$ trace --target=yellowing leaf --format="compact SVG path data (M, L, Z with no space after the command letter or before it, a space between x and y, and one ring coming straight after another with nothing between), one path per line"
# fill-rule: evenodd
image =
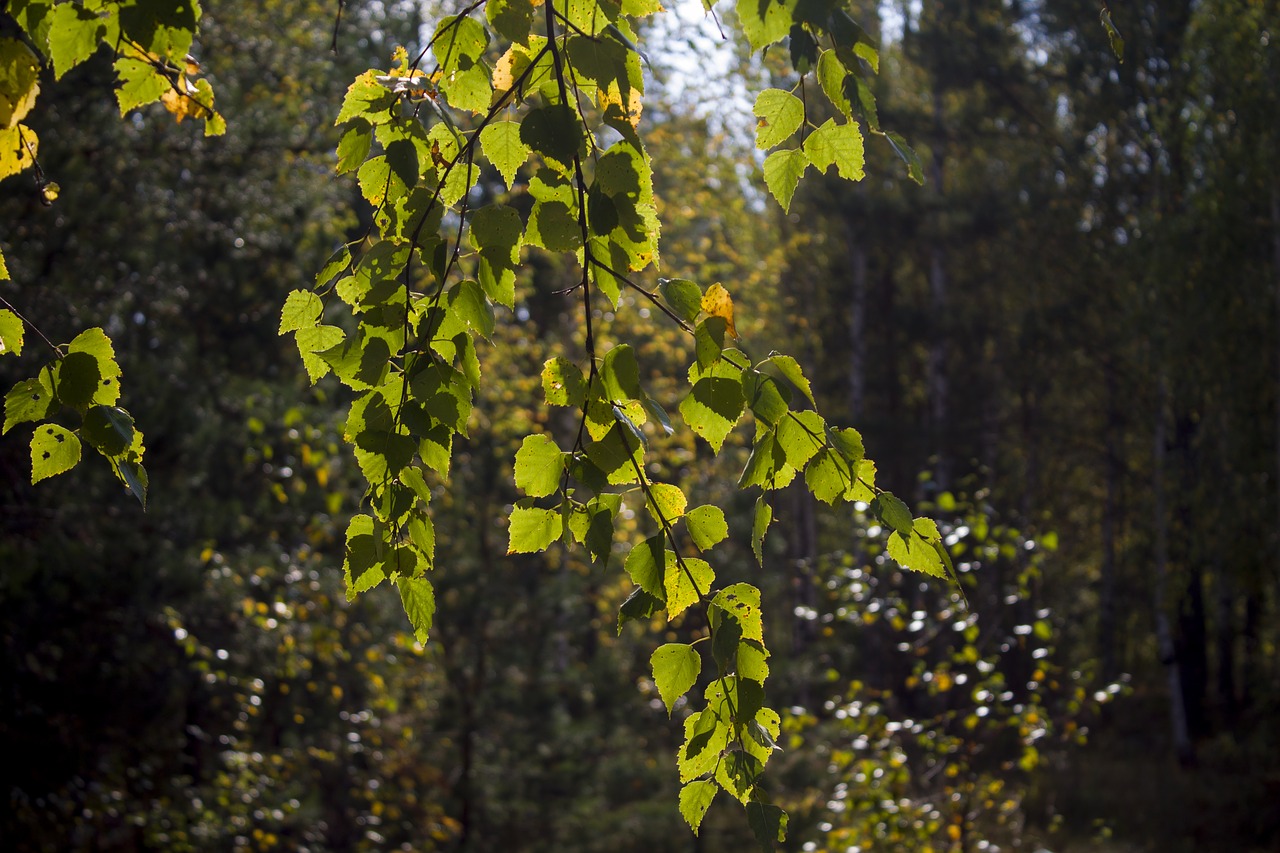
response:
M204 87L190 83L185 74L180 74L177 84L164 92L161 97L161 102L169 112L175 116L176 121L180 123L186 118L205 118L211 115L211 90L208 104L204 103L201 97L208 85L204 80Z
M623 117L633 127L638 127L642 110L641 93L637 90L629 87L623 92L618 81L614 80L606 86L599 89L599 105L602 112L609 117Z
M0 129L13 129L27 114L33 106L39 91L38 79L39 61L33 52L22 42L15 38L0 39Z
M35 132L24 125L20 124L12 128L0 131L0 179L18 174L32 165L38 153L38 138Z
M703 311L712 316L720 317L726 321L726 331L731 337L738 338L734 322L734 312L732 299L727 291L721 284L717 283L708 288L701 301L701 307Z

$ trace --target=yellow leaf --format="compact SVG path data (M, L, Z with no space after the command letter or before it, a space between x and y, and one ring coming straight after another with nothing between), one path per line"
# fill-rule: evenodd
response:
M32 166L38 153L39 140L35 132L24 125L19 124L11 128L0 130L0 179L17 174Z
M641 96L639 91L629 87L625 93L621 91L618 81L609 81L608 87L599 89L599 105L602 112L607 116L620 114L634 127L638 127L642 109Z
M735 327L733 302L728 292L720 283L711 286L704 295L701 302L701 309L709 315L723 318L727 325L726 331L733 339L738 337Z
M0 39L0 81L4 81L0 93L0 129L11 130L24 118L33 106L39 91L38 79L39 61L33 52L22 42L15 38Z
M516 79L528 66L530 58L518 44L512 44L496 63L493 72L492 80L495 97L511 89Z

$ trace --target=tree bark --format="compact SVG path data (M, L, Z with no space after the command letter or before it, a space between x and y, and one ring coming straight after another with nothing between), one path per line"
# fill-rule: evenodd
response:
M1170 707L1171 738L1179 763L1187 767L1195 761L1183 697L1182 674L1169 617L1166 611L1169 579L1168 517L1165 494L1165 461L1167 449L1166 409L1169 395L1167 378L1161 378L1155 419L1152 476L1155 536L1155 582L1153 586L1153 603L1155 624L1160 662L1165 667Z
M1119 483L1121 475L1121 429L1116 372L1113 364L1107 363L1105 370L1107 401L1107 416L1104 443L1104 504L1101 522L1102 550L1100 572L1098 637L1103 678L1112 679L1119 673L1119 666L1116 645L1116 550L1117 518L1119 511Z
M850 246L851 286L849 316L850 352L849 375L850 413L852 422L857 424L863 414L866 388L866 343L865 339L868 261L866 247L851 221L846 219L847 238Z
M934 465L934 480L939 491L948 490L950 483L949 458L943 443L948 415L948 389L946 371L946 321L948 281L941 212L935 214L935 230L930 248L929 282L931 326L933 330L929 345L927 371L930 406L931 447L936 457ZM939 81L934 80L933 105L935 128L935 149L932 157L930 178L934 186L934 192L940 199L945 191L944 177L945 135L943 100Z

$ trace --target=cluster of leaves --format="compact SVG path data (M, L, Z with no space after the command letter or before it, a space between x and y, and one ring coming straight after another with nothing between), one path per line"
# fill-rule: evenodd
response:
M117 77L116 94L122 116L135 108L158 101L180 122L185 118L204 119L206 136L225 133L225 120L213 109L214 93L208 81L200 78L200 67L189 54L201 13L198 1L116 0L14 0L6 11L26 34L27 42L17 38L0 38L0 180L33 167L46 204L58 198L58 184L47 180L38 165L39 138L33 129L21 123L33 107L39 93L40 67L50 66L56 79L91 58L103 45L113 53Z
M53 347L56 361L43 367L35 377L18 382L5 396L3 434L19 423L33 422L37 424L30 446L33 483L69 470L80 461L84 442L106 458L118 478L145 505L148 477L141 463L144 451L143 436L128 412L119 407L121 372L111 342L101 328L90 328L62 347ZM0 311L0 353L20 354L23 346L23 323L14 313L6 309ZM50 419L67 408L80 416L80 425L74 432Z
M595 562L606 562L626 497L642 502L656 530L624 558L635 591L621 607L618 625L665 611L670 621L701 605L701 637L660 647L652 658L655 682L669 711L702 677L702 657L695 644L708 640L717 673L704 689L705 708L688 719L680 760L682 813L696 832L718 789L743 802L762 845L783 839L787 818L758 783L779 731L779 716L763 704L767 657L757 589L741 582L716 589L716 571L701 555L729 535L723 512L713 505L694 507L679 486L654 480L645 463L649 431L673 432L672 420L641 384L641 366L630 345L600 346L593 325L600 298L616 311L623 290L632 290L694 338L696 355L679 409L687 426L717 451L748 409L757 423L753 450L738 486L762 488L751 535L758 559L773 515L767 495L798 478L823 502L866 502L892 533L888 548L904 566L945 578L948 559L936 526L875 485L875 469L856 430L828 428L798 362L779 353L753 361L735 328L733 301L726 287L673 278L646 289L634 277L657 264L659 228L649 158L638 132L644 86L636 20L661 10L652 0L545 2L491 0L441 20L421 55L398 52L391 70L370 69L353 81L339 112L338 173L353 173L374 214L368 234L338 249L309 289L290 292L281 316L280 334L292 334L313 382L330 373L355 393L344 431L367 483L365 504L347 528L344 571L349 598L392 581L420 640L426 640L435 612L431 479L448 477L455 436L465 437L482 374L479 351L493 337L498 309L517 310L515 282L523 251L569 255L580 270L576 283L558 295L579 299L585 367L564 355L550 358L541 372L546 403L580 410L576 432L559 439L543 432L526 437L515 459L515 482L526 495L510 514L508 553L541 553L559 542L584 546ZM863 72L878 60L865 34L835 3L763 4L741 0L736 11L754 50L791 36L797 72L820 68L820 81L848 123L825 125L809 137L793 178L767 181L784 208L806 164L832 165L851 180L862 177L861 137L849 93L861 93L857 115L880 132ZM794 97L780 92L762 96L762 146L782 142L796 130ZM508 193L493 202L485 197L486 166L499 175ZM834 46L817 57L820 41Z
M828 9L819 3L795 2L791 16L785 13L789 5L739 3L738 14L753 50L761 50L787 36L792 66L799 78L792 91L770 88L758 94L753 111L757 117L756 144L761 149L775 148L801 132L802 145L773 151L764 161L764 176L768 190L787 211L801 179L811 164L822 174L834 165L840 178L858 182L864 175L864 141L859 121L873 134L884 138L906 165L911 179L923 185L923 170L919 157L900 134L881 128L872 84L879 71L879 52L869 35L842 9ZM812 123L804 87L810 73L840 120L832 116L819 126Z
M56 80L89 59L104 45L115 56L116 93L121 115L157 100L180 122L186 118L204 119L206 136L225 132L225 120L213 109L214 92L190 53L201 11L198 1L127 0L123 2L54 0L14 0L5 9L26 38L0 37L0 180L32 169L44 204L53 204L61 191L57 183L48 179L38 163L39 139L34 129L23 123L38 99L41 68L50 67ZM75 432L53 423L39 423L31 443L32 483L69 470L80 461L82 439L107 458L118 477L144 505L148 478L142 465L143 439L128 412L118 407L120 371L110 340L100 328L85 331L64 347L52 347L57 358L34 378L18 383L5 397L4 433L17 423L42 421L66 407L79 413L83 422ZM0 355L22 353L25 319L10 306L0 310ZM0 254L0 281L9 279L8 267Z

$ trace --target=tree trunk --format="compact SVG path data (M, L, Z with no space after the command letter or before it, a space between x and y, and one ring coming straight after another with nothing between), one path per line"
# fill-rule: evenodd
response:
M1101 522L1102 550L1100 572L1098 637L1103 678L1112 679L1119 673L1119 666L1116 645L1116 547L1119 483L1121 476L1120 440L1121 430L1116 373L1113 364L1107 363L1106 368L1107 417L1104 442L1104 504Z
M946 320L948 283L942 221L939 212L935 217L935 230L930 248L929 284L931 326L933 330L929 343L927 377L930 405L930 421L932 449L936 457L934 464L934 478L938 491L948 490L950 481L949 461L942 438L946 434L948 410L948 391L946 371ZM933 183L935 195L941 199L945 190L944 177L945 131L942 92L935 80L933 98L935 130L935 149L932 157L930 178Z
M850 410L851 421L856 425L863 414L866 386L866 344L865 337L868 258L864 242L855 231L853 223L846 219L847 237L850 247L851 285L849 317L850 351L849 376Z
M1170 707L1171 735L1175 752L1180 763L1186 767L1195 761L1183 698L1182 675L1169 618L1166 611L1169 578L1168 537L1168 517L1165 495L1165 463L1167 438L1166 411L1169 393L1167 379L1161 377L1154 432L1152 479L1154 507L1155 543L1155 582L1153 586L1153 601L1155 624L1160 661L1165 668Z

